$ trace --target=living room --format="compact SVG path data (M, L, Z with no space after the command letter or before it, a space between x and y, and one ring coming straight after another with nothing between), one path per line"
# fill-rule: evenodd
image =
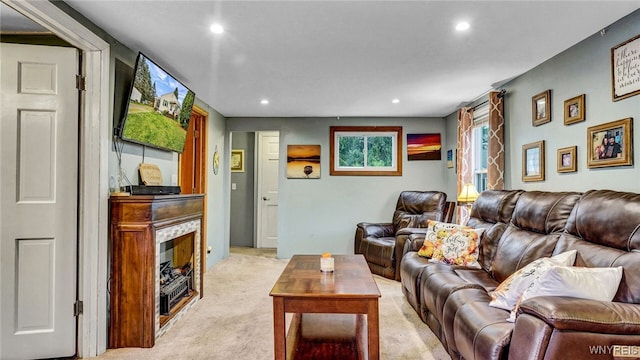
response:
M231 145L230 133L238 132L279 131L282 155L288 144L317 144L321 146L322 171L320 179L306 180L289 180L281 176L279 195L278 258L290 258L293 254L331 252L335 254L349 254L353 252L353 234L356 224L361 221L382 222L390 220L399 192L405 190L440 190L445 192L450 200L457 197L457 169L446 165L446 152L457 148L457 110L442 117L394 117L380 116L286 117L224 116L198 98L195 104L209 113L209 138L208 159L212 157L217 146L222 156L221 168L228 168ZM640 32L640 12L635 10L623 18L550 58L534 68L503 84L497 90L504 90L505 148L504 187L510 189L557 191L586 191L592 189L611 189L619 191L640 192L640 171L634 163L622 166L588 167L588 128L627 118L639 119L638 96L612 100L612 48L635 38ZM403 174L399 177L345 177L329 175L330 126L391 126L401 124L404 134L433 133L441 134L442 161L403 161ZM230 172L224 170L217 174L209 173L207 187L207 246L212 249L206 263L209 269L229 255L229 210L231 195ZM129 146L124 161L125 172L135 179L140 161L157 163L162 170L165 184L171 183L171 175L177 173L177 154ZM546 167L544 181L523 181L523 145L545 140ZM550 89L551 121L537 126L532 125L532 97ZM564 101L585 93L585 120L568 125L564 123ZM557 149L577 146L576 158L577 170L570 172L557 172ZM132 69L137 51L116 43L111 48L110 66L120 60ZM111 176L118 174L115 153L109 151L107 173ZM629 126L630 139L639 138L637 127ZM110 138L115 114L106 118L110 126L106 138ZM469 107L483 102L486 98L471 98ZM630 143L630 160L640 155ZM98 28L85 22L86 27ZM116 76L110 72L109 80ZM107 108L113 112L111 102ZM96 323L104 324L106 318Z

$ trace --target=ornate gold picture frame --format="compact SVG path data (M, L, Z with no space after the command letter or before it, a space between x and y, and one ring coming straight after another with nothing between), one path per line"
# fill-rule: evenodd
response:
M585 121L585 93L564 101L564 124L567 125L573 124L578 122Z
M633 126L632 117L623 119L590 127L587 130L588 161L587 162L588 168L595 168L617 166L624 166L633 165L633 137Z
M538 94L532 97L532 122L533 126L538 126L547 123L551 121L551 90L549 89Z
M245 169L244 162L244 149L232 149L230 158L231 170L233 172L245 172L244 167Z
M577 172L577 146L569 146L571 147L559 148L557 151L557 172L560 173Z
M545 180L545 142L543 140L523 145L522 150L522 179L524 182L543 181Z

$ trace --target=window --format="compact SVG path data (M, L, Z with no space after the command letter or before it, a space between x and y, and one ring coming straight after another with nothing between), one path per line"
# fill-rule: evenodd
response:
M474 123L472 141L472 157L473 181L479 193L487 189L488 150L489 140L488 115L488 106L483 106L474 111Z
M330 127L330 175L353 175L368 176L372 175L393 176L402 176L402 127L337 127Z

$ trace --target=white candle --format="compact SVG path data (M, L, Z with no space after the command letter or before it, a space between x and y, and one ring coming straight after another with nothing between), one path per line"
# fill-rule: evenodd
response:
M324 272L333 272L334 270L334 258L330 256L332 255L329 253L323 253L321 259L320 258L321 271Z

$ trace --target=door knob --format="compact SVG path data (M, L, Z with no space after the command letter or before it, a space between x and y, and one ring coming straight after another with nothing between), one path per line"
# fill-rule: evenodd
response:
M269 198L265 197L263 197L263 200L266 201L271 200Z

